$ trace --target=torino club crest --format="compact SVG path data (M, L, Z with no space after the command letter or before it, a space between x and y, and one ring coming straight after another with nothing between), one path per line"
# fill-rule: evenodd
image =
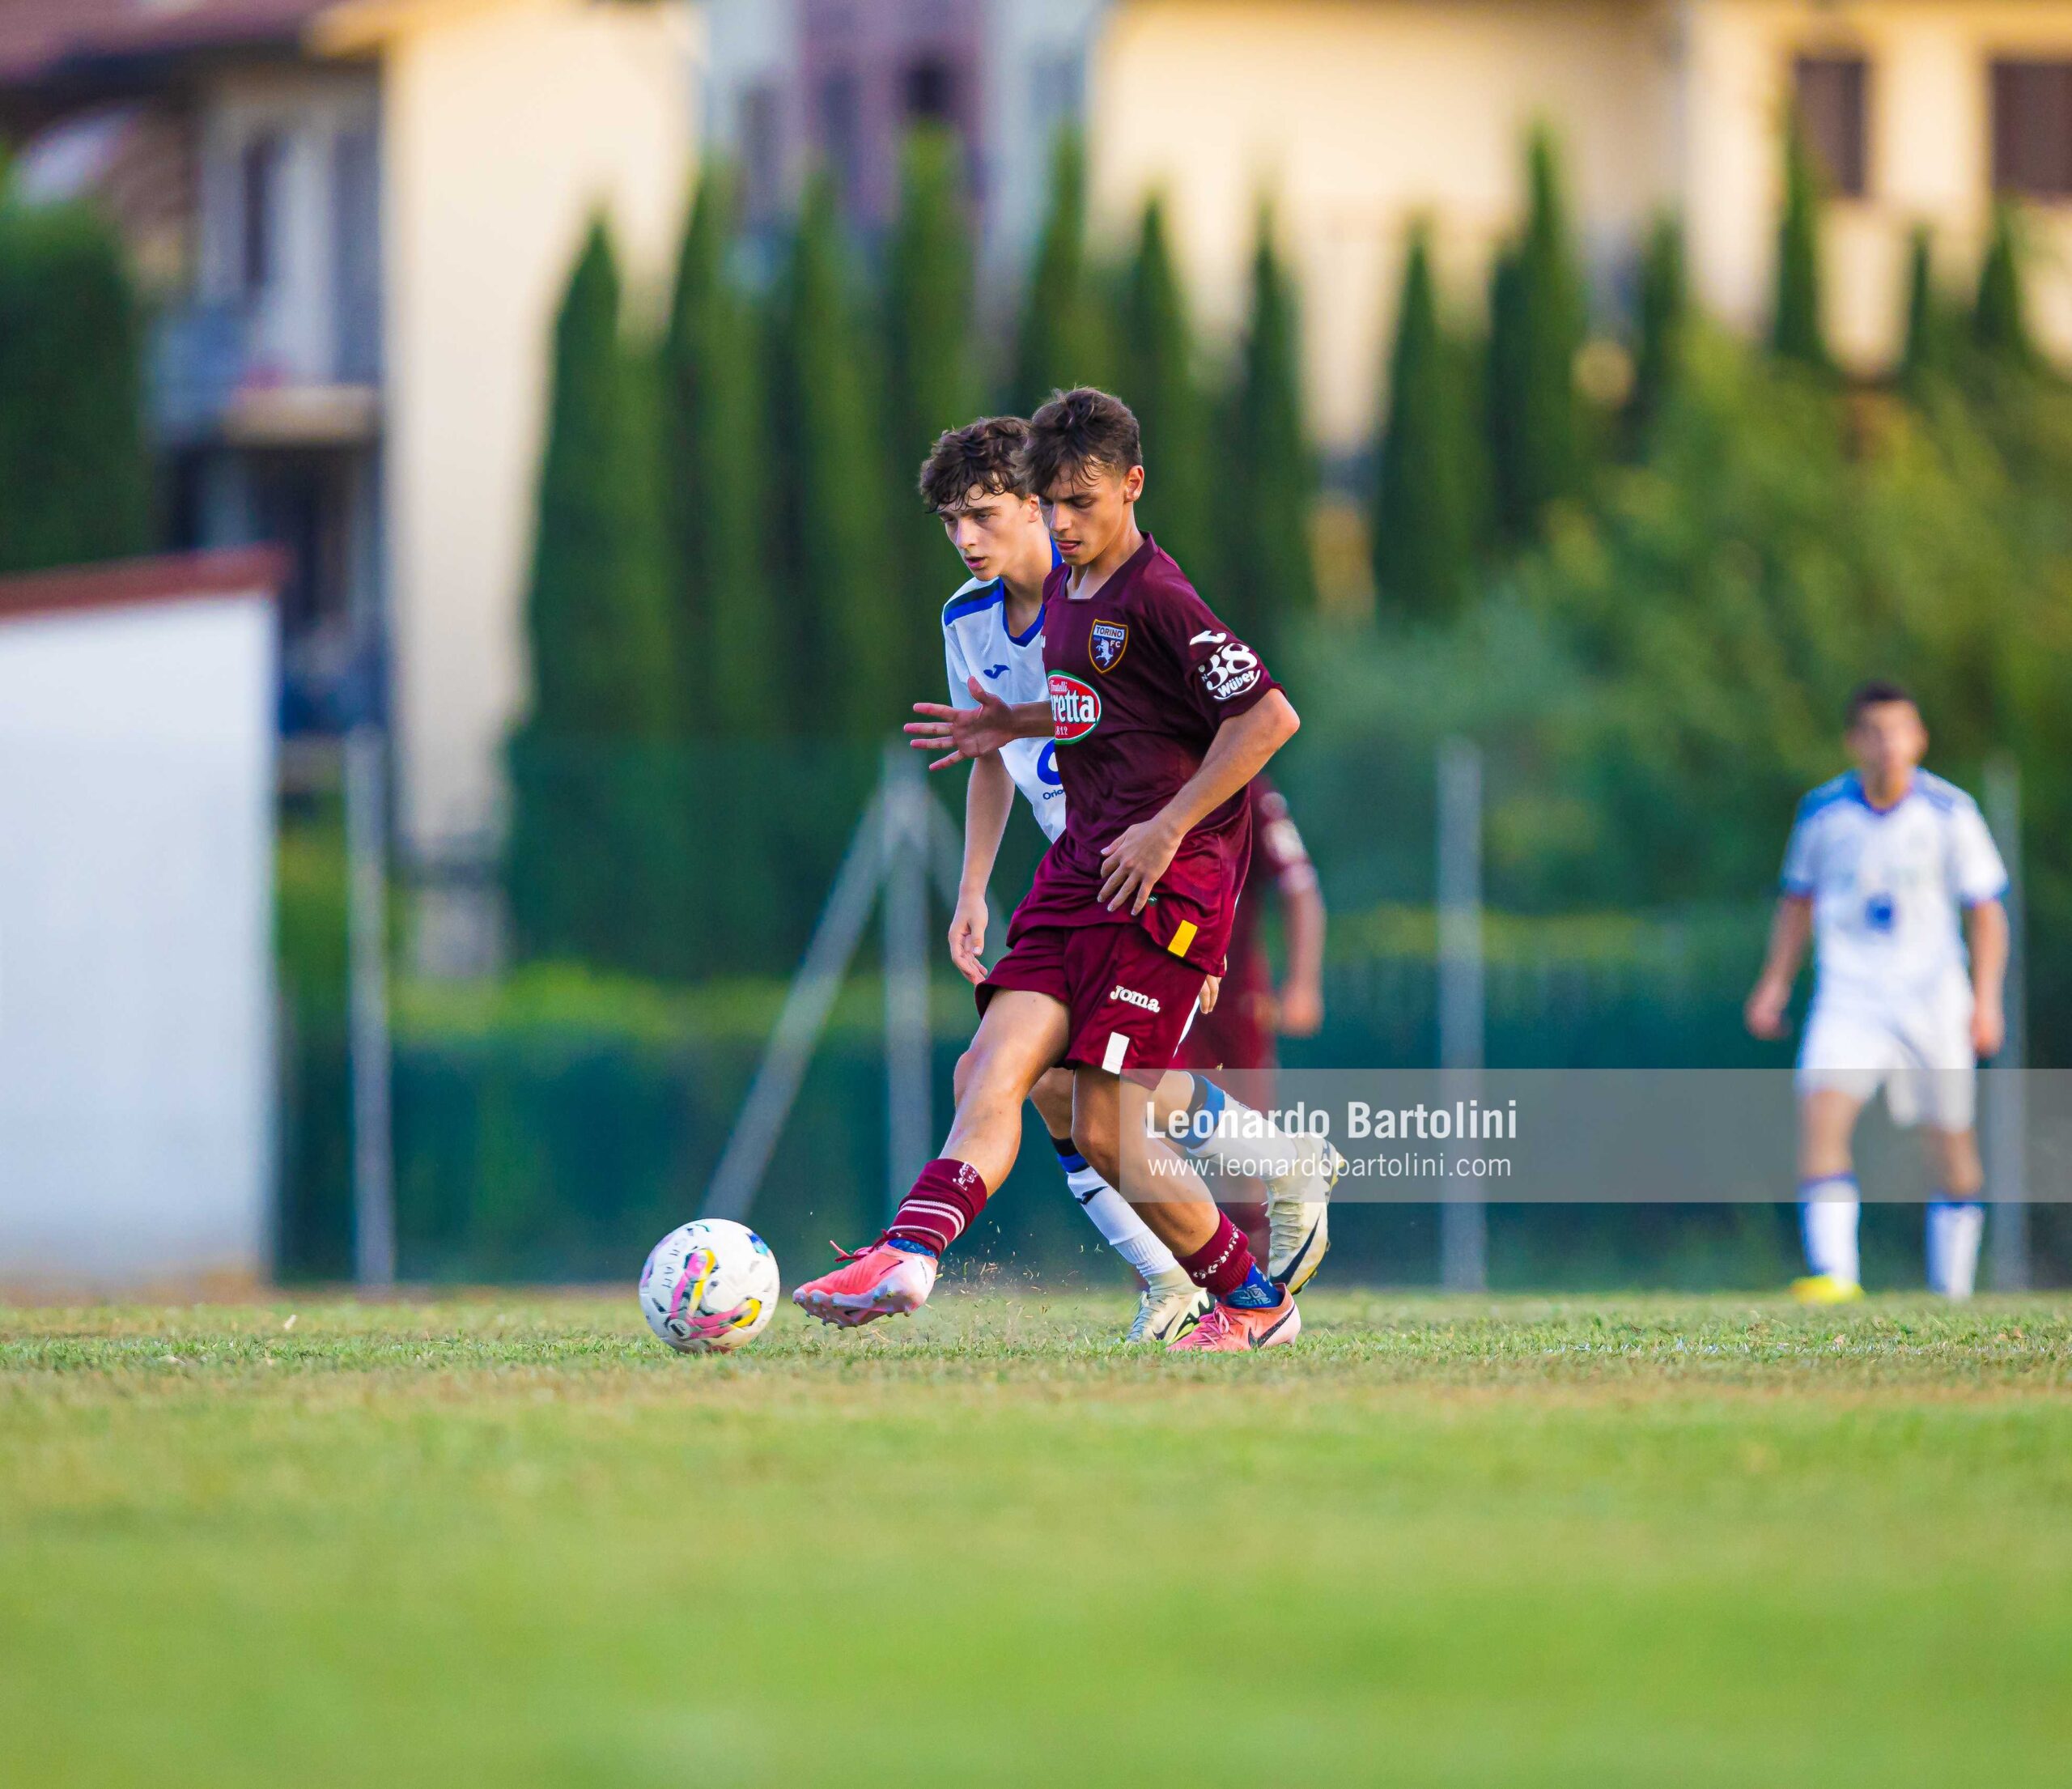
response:
M1089 655L1096 669L1104 674L1110 671L1123 656L1128 640L1127 624L1105 620L1093 623L1090 633Z

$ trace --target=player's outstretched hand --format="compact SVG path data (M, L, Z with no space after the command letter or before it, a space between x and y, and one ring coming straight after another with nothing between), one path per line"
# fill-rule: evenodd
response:
M1744 1006L1744 1020L1750 1033L1759 1039L1774 1039L1783 1037L1788 1030L1785 1017L1790 992L1789 984L1781 985L1768 977L1758 981Z
M988 915L983 895L961 895L949 927L948 939L952 959L958 970L974 987L984 980L987 971L982 959L988 924Z
M967 685L978 706L974 708L953 708L945 704L915 703L912 710L924 719L906 724L904 729L914 750L945 753L928 766L932 771L996 751L1021 735L1013 708L973 677Z
M2006 1039L2005 1012L1998 1002L1981 1001L1976 1004L1972 1025L1972 1044L1975 1056L1982 1060L1998 1055Z
M1282 990L1274 1017L1277 1030L1284 1035L1302 1038L1315 1035L1323 1026L1323 1008L1321 987L1306 978L1300 981L1291 980Z
M1140 913L1176 852L1182 837L1157 818L1131 827L1105 849L1101 867L1105 878L1098 899L1111 911L1120 909L1127 901L1131 915Z

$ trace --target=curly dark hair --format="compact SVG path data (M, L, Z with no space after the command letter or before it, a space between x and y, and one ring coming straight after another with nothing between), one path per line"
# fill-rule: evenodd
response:
M974 488L989 495L1029 495L1021 455L1030 425L1017 416L984 418L939 436L921 468L918 487L923 502L932 512L943 513L962 508Z
M1141 437L1138 420L1127 406L1115 396L1092 387L1082 387L1055 393L1038 410L1030 423L1022 456L1025 486L1040 497L1064 476L1080 480L1095 465L1122 473L1141 463Z

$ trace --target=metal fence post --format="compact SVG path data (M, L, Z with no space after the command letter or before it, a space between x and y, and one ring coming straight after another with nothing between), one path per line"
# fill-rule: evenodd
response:
M363 724L347 733L344 748L344 787L348 873L350 1052L355 1278L362 1290L384 1290L394 1284L397 1264L391 1110L391 1053L386 956L387 843L384 739L380 727Z
M1449 1105L1478 1096L1484 1057L1484 970L1482 920L1482 759L1478 746L1463 737L1444 742L1438 758L1437 888L1439 1029L1441 1100ZM1486 1209L1480 1179L1458 1172L1467 1155L1457 1144L1450 1152L1450 1171L1441 1215L1441 1282L1449 1290L1479 1291L1488 1283Z
M2006 867L2009 884L2006 901L2010 945L2006 996L2006 1033L1994 1070L1984 1077L1987 1091L1985 1149L1989 1197L1993 1207L1988 1229L1991 1284L1998 1291L2027 1290L2031 1283L2027 1192L2026 1030L2024 910L2021 857L2019 771L2013 759L2002 756L1989 763L1985 777L1986 817Z
M885 747L882 841L885 1014L887 1086L888 1210L896 1210L923 1163L929 1158L932 1123L928 1005L928 937L932 800L919 762L911 748L900 741Z
M874 793L847 851L835 881L708 1188L700 1217L746 1222L772 1154L858 944L866 931L881 878L886 795L882 787Z

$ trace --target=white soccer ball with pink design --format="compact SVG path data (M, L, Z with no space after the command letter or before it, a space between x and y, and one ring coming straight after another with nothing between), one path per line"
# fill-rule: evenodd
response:
M639 1297L643 1315L656 1335L677 1351L695 1353L728 1352L746 1345L766 1327L776 1307L779 1290L779 1268L767 1243L745 1225L726 1220L699 1220L685 1224L663 1238L649 1255L639 1281Z

